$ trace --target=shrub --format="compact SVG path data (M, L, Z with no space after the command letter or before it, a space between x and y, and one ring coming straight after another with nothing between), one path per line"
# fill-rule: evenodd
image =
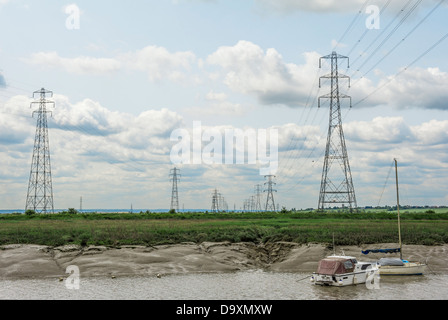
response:
M28 216L31 216L36 214L37 213L33 210L30 209L26 210L25 214Z
M76 214L79 212L77 210L73 208L69 208L68 210L68 214Z

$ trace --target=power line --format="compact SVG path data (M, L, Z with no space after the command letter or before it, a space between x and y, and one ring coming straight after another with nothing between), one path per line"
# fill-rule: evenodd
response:
M427 13L427 15L416 24L401 40L378 61L366 72L365 72L361 78L362 78L369 73L379 64L385 59L400 45L421 25L442 3L445 0L441 0L431 11Z
M339 45L343 40L347 34L351 29L360 16L364 11L367 5L370 0L366 0L360 9L357 14L351 22L347 28L344 32L339 40L335 45L332 50L334 51Z
M386 37L374 50L372 54L365 60L357 70L358 71L368 62L389 39L404 22L410 15L418 6L422 1L423 0L418 0L405 15L395 27Z
M403 69L397 73L386 82L384 83L362 99L357 102L352 106L354 106L358 105L366 100L374 94L386 86L401 74L408 70L409 68L423 57L431 51L436 47L448 37L448 33L443 36L435 43L429 48L410 63Z
M351 65L354 66L359 59L370 49L372 45L376 43L395 21L399 16L405 12L406 8L410 5L413 0L408 0L408 1L395 16L389 23L367 47L367 48L363 50L363 53L362 53L351 62ZM392 32L389 34L392 35ZM353 75L354 74L350 75L353 76Z
M346 54L346 56L350 56L353 51L361 42L370 30L371 29L366 28L366 29L361 36L355 43L352 47L350 51ZM379 14L382 15L391 2L393 0L388 0L386 4L381 9Z

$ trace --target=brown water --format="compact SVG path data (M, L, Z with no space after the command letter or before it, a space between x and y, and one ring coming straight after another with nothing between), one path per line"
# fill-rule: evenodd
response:
M67 289L65 281L49 279L0 280L0 299L27 300L184 300L336 300L448 300L448 275L442 275L430 274L422 276L402 277L392 277L382 276L376 289L368 289L365 284L340 288L336 287L324 287L316 286L310 283L308 274L266 272L259 270L242 272L215 274L195 274L164 276L160 278L154 277L118 277L114 279L108 278L80 278L79 289Z

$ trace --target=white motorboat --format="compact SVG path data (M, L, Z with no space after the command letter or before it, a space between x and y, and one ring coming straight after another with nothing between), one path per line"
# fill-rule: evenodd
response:
M360 284L364 283L368 280L369 276L374 276L378 269L376 262L359 262L355 257L342 255L331 255L319 261L317 272L313 273L310 281L316 285L329 286L346 286Z

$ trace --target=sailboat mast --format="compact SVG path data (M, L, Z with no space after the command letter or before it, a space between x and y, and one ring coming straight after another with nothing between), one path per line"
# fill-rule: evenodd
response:
M400 253L400 258L402 261L402 246L401 231L400 214L399 197L398 178L397 160L395 158L394 160L395 164L396 182L396 186L397 204L398 222L398 233L399 237Z

